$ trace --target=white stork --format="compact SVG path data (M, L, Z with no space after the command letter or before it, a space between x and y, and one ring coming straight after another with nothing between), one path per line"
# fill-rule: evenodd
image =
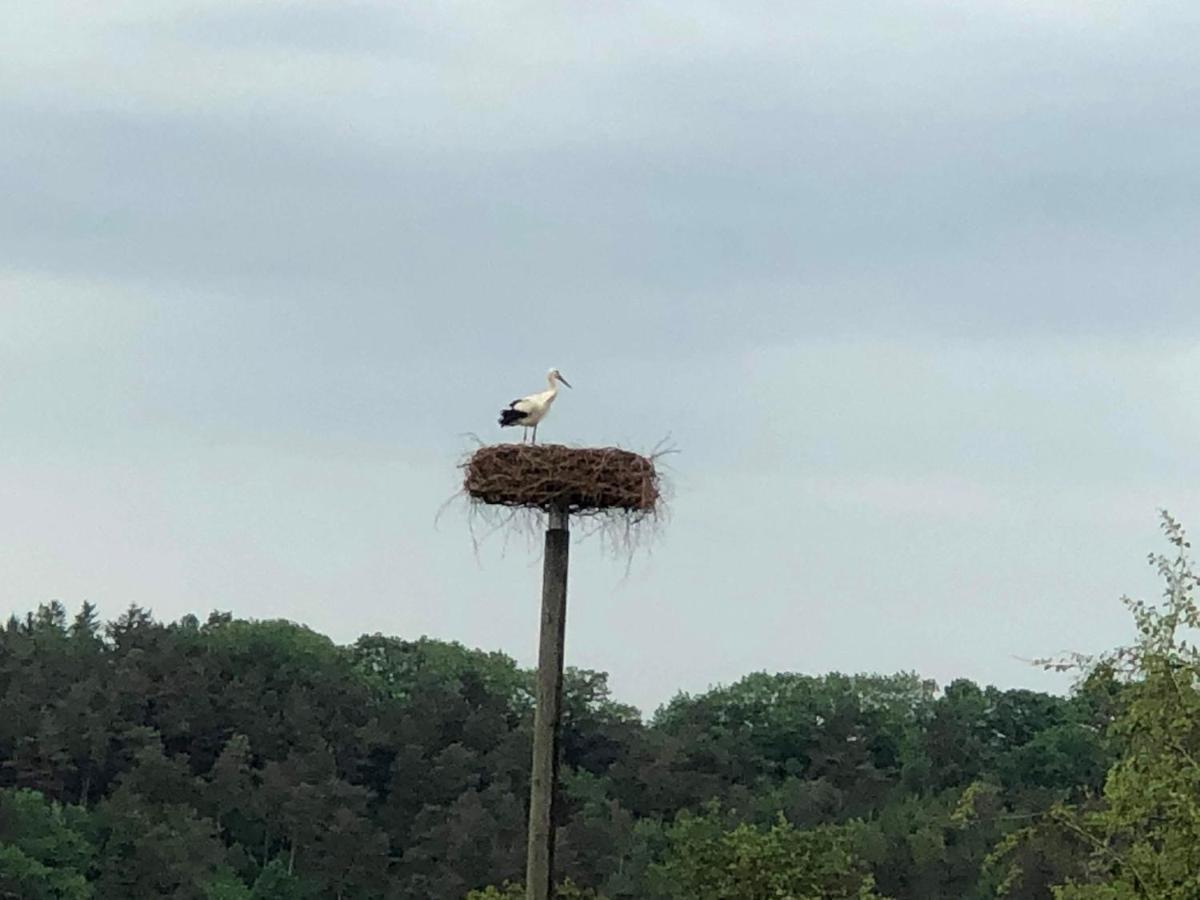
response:
M557 395L557 383L561 383L567 387L572 387L556 368L551 368L547 374L548 389L513 401L507 408L501 411L499 423L502 427L520 425L525 429L522 440L523 444L528 434L528 428L533 427L532 443L536 443L537 425L547 414Z

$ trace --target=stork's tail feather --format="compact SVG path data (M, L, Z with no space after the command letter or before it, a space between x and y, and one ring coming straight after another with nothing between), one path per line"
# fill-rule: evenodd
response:
M519 424L528 415L525 412L510 408L507 408L501 411L499 422L500 426L510 426Z

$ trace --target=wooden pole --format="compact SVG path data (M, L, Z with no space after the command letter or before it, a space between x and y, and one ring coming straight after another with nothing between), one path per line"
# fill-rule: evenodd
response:
M559 730L561 713L569 539L568 514L563 509L549 510L545 544L542 600L531 779L531 789L526 878L526 900L549 900L553 897L554 825L552 818L552 806L558 778Z

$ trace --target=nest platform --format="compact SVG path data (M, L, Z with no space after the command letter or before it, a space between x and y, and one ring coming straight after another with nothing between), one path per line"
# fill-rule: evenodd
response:
M520 509L560 509L576 514L623 512L636 517L654 516L661 498L659 478L652 458L618 448L577 448L551 444L501 444L481 446L462 465L464 472L464 491L475 502Z

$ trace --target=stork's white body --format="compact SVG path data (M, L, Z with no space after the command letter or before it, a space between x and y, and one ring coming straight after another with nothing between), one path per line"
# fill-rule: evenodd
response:
M509 407L525 414L519 424L529 427L534 426L549 412L550 407L557 395L557 388L550 389L530 395L513 402Z
M547 373L548 386L546 390L515 400L501 413L500 422L502 427L519 425L527 430L523 434L523 442L528 434L527 428L533 427L532 441L536 443L536 431L538 423L546 416L558 393L557 384L561 382L568 387L572 387L555 368Z

